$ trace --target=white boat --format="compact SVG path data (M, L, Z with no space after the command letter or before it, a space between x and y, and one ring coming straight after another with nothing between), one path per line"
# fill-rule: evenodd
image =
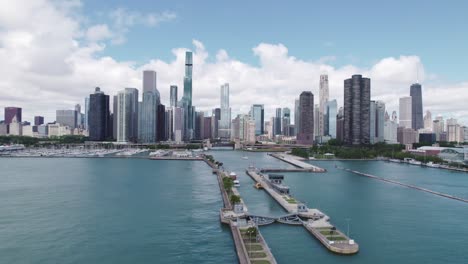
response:
M411 159L407 162L410 164L415 165L421 165L422 163L422 162L414 160L415 159Z
M246 156L244 156L241 158L247 160L249 158Z
M390 159L387 161L392 162L399 163L402 161L398 159Z
M426 165L426 166L434 168L439 168L440 166L440 164L432 163L434 162L428 162Z
M234 183L234 187L240 187L240 183L239 180L234 180L233 183Z

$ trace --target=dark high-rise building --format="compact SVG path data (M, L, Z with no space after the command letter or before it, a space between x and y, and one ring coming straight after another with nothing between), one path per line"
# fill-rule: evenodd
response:
M177 107L178 93L178 87L175 85L171 85L170 88L170 107Z
M44 117L42 116L35 116L34 119L34 125L37 126L44 124Z
M112 131L110 124L109 98L109 96L104 94L97 86L94 93L90 95L89 106L88 118L89 132L89 136L90 140L95 141L103 141L107 139L111 136L110 132Z
M276 114L273 121L273 136L280 135L282 134L282 126L281 122L282 118L282 109L280 108L276 108Z
M362 75L353 75L352 78L344 80L344 144L351 145L370 144L370 91L371 87L370 78L363 78Z
M410 89L410 93L412 106L412 129L417 130L421 128L424 128L423 113L422 96L422 88L421 84L417 83L411 85Z
M214 108L212 112L213 119L212 120L212 132L211 134L212 138L218 138L219 136L218 132L219 128L219 122L221 118L221 109L219 108Z
M203 124L202 139L210 139L212 136L212 119L215 117L204 117Z
M168 138L166 124L166 112L165 105L161 104L158 104L157 109L157 141L166 141Z
M312 92L308 91L305 91L301 93L299 100L299 114L300 112L298 123L299 121L299 129L297 132L297 144L313 145L314 129L314 96Z
M194 139L199 140L203 139L203 133L204 117L204 113L202 112L195 112L195 116L194 131Z
M16 107L5 107L4 112L4 119L5 117L4 123L8 125L9 124L13 122L13 120L16 120L17 123L21 123L22 121L22 108Z
M115 95L113 97L113 106L112 123L112 138L115 140L117 140L117 126L118 108L118 97L119 96Z

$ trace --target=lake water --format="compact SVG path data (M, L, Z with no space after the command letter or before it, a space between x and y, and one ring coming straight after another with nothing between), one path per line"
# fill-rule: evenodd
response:
M137 159L96 159L2 158L0 162L0 263L237 263L230 230L219 223L219 212L222 202L216 179L205 163L194 161L156 161ZM330 253L303 228L278 224L260 228L278 263L468 263L468 204L436 196L415 190L363 177L337 169L334 164L465 198L468 198L468 174L437 169L373 161L349 161L343 162L317 161L311 163L327 168L329 172L320 174L304 173L286 173L285 181L294 196L309 206L318 208L331 217L331 221L342 231L347 232L347 218L350 224L350 236L360 244L360 252L353 256L340 256ZM285 211L263 191L253 188L253 182L244 172L249 165L265 168L291 167L292 166L261 153L225 151L212 151L215 158L223 162L226 168L237 173L241 183L240 192L250 212L261 215L283 215Z

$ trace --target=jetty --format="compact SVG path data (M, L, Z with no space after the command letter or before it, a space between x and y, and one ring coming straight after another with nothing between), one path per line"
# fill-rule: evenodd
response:
M326 169L301 161L305 159L303 159L289 154L283 153L269 153L268 155L283 161L292 165L298 168L308 172L318 172L316 173L326 172Z
M339 230L329 222L330 218L318 209L311 209L290 195L288 186L283 186L280 175L266 175L262 173L257 169L253 167L249 167L246 172L251 178L262 185L264 190L284 208L290 214L282 217L276 218L248 215L260 225L270 224L276 221L281 223L302 225L330 251L339 254L348 255L357 253L359 250L359 245L352 239Z
M417 186L396 181L384 178L369 174L341 167L337 167L337 168L362 176L381 181L398 185L417 190L421 191L435 195L446 198L459 201L466 203L468 203L468 199L466 199L447 194L435 191Z

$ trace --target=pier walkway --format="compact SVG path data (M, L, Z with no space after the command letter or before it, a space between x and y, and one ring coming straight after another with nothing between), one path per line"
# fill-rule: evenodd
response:
M304 162L300 160L301 158L291 155L284 153L271 153L267 155L269 155L292 165L298 168L306 170L309 172L326 172L326 169Z
M307 208L307 207L288 194L281 194L274 190L264 175L255 168L249 168L246 172L251 178L262 185L264 190L284 208L289 214L285 216L277 218L251 215L247 215L259 225L265 225L277 222L288 224L300 225L301 224L329 250L335 253L347 255L357 253L359 250L359 245L353 240L348 237L329 222L330 218L319 210Z

